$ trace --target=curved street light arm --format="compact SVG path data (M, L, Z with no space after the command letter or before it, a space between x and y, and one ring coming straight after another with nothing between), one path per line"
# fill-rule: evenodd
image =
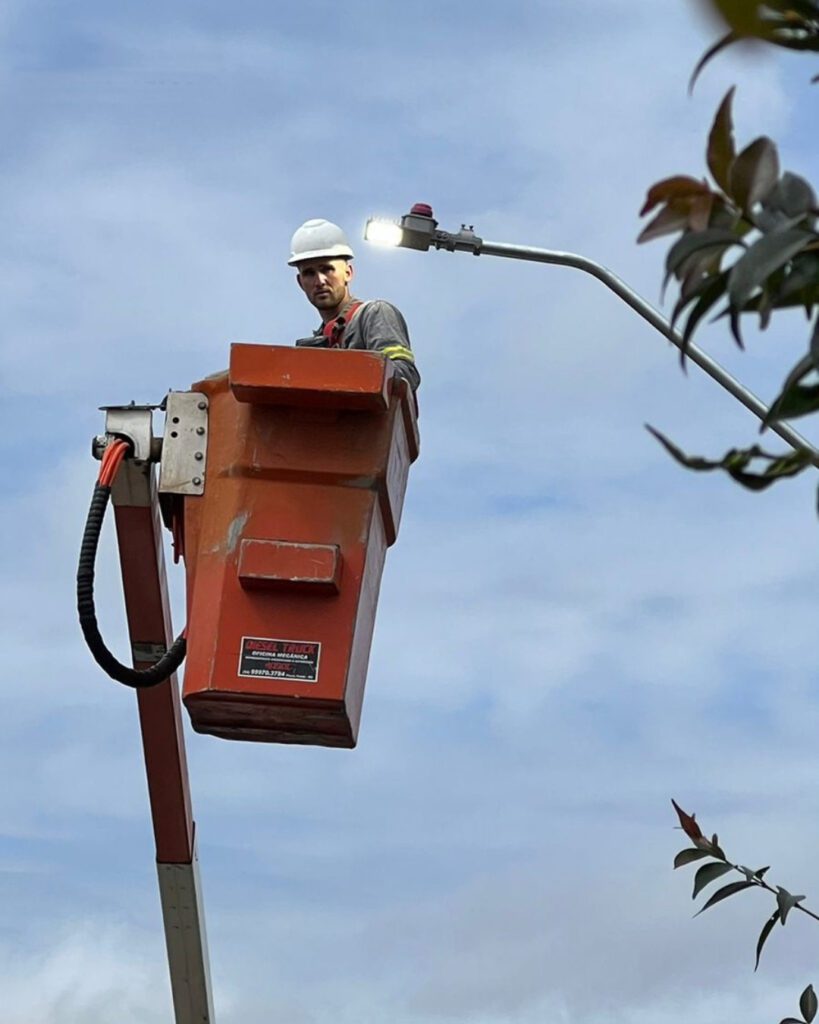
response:
M586 257L571 253L485 240L476 235L472 229L464 226L458 233L435 230L429 244L437 249L471 252L475 255L487 255L570 267L586 272L600 281L677 347L683 349L683 338L658 311L625 283L622 279L602 265ZM769 410L766 404L695 344L689 343L686 347L686 356L711 377L760 419L764 419ZM784 422L773 422L769 427L795 449L803 451L810 455L813 465L819 468L819 451L804 437Z

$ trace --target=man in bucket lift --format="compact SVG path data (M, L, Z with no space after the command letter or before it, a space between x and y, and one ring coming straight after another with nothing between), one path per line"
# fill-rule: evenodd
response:
M398 309L384 300L359 301L350 294L350 285L354 272L351 261L354 255L344 234L338 226L325 220L313 219L307 221L296 230L291 241L291 255L287 263L296 268L298 284L310 302L320 312L322 324L312 336L296 340L296 346L335 347L379 352L392 361L397 373L408 381L414 392L420 382L409 340L406 322Z

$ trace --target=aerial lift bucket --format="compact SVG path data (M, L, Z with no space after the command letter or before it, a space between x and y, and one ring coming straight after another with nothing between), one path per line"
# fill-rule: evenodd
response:
M366 352L234 344L228 373L194 384L192 391L206 397L208 408L207 455L202 494L185 497L181 539L187 572L188 642L183 698L195 731L232 739L355 747L385 551L397 538L409 467L419 453L415 398L384 357Z
M387 358L372 352L234 344L228 371L198 382L189 392L170 392L165 400L166 420L162 441L152 434L152 405L106 407L106 434L95 439L94 452L103 460L83 540L77 579L80 623L95 659L114 678L139 690L163 684L178 667L187 651L183 696L194 730L230 739L353 747L356 741L385 552L398 533L410 465L419 453L416 398ZM101 525L109 497L114 503L135 668L127 668L107 649L98 631L93 596L94 566ZM142 626L144 607L165 605L163 569L158 592L146 565L162 552L154 527L158 503L174 538L175 560L185 557L188 626L170 647L165 628ZM158 486L152 468L159 461Z

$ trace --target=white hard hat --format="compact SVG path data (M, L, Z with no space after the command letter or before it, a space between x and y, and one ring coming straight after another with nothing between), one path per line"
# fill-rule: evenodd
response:
M353 258L354 254L343 231L338 225L323 219L311 219L302 224L293 235L291 241L291 255L287 263L292 266L307 260L321 258Z

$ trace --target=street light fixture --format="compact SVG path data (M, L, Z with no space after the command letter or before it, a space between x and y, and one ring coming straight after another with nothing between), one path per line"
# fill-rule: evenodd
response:
M606 267L584 256L560 251L488 241L475 234L473 227L463 224L457 233L439 229L431 207L423 203L417 203L398 221L371 217L366 223L364 238L373 243L426 251L432 248L454 252L469 252L475 255L489 255L570 267L581 270L597 278L656 329L681 350L685 348L686 356L759 418L764 419L769 410L765 404L719 364L693 343L684 344L682 336L655 308ZM810 454L814 466L819 467L819 451L806 439L786 423L775 420L769 427L795 449Z
M378 245L393 247L401 246L403 241L403 229L397 221L379 218L372 218L367 221L365 232L366 240Z

